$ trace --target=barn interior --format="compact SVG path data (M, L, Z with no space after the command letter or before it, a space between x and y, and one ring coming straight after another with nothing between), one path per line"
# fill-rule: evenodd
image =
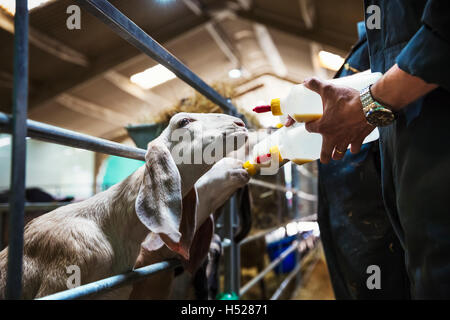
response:
M292 86L313 75L330 80L342 66L346 56L358 39L357 22L364 20L363 2L359 0L225 0L109 0L111 4L204 81L233 103L239 113L245 116L248 129L272 133L283 119L267 114L253 114L252 108L288 94ZM133 137L133 128L150 125L157 129L178 111L201 112L222 112L221 108L200 94L173 72L126 40L82 5L83 1L61 0L29 0L29 46L28 119L131 147L146 148L147 139L143 145ZM335 299L322 247L317 220L317 162L313 162L300 166L289 162L274 176L252 176L248 185L251 198L251 229L239 245L228 238L232 201L219 210L225 211L215 222L223 252L218 268L217 287L211 299ZM26 138L26 177L25 224L46 212L70 203L83 201L119 183L145 163L141 160L130 159L43 141L33 138ZM9 115L13 114L14 77L15 1L0 0L0 112ZM10 133L0 133L0 213L0 250L8 246L9 197L14 187L11 181L13 144ZM177 286L170 298L196 299L196 292ZM185 271L177 278L190 277Z

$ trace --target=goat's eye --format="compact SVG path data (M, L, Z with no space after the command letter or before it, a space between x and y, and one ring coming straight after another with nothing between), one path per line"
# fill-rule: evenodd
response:
M190 119L186 118L182 118L184 119L179 120L178 125L179 128L181 128L186 126L191 122Z

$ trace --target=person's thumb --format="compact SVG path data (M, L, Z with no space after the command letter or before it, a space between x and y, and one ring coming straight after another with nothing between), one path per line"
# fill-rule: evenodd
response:
M314 121L312 121L305 123L305 128L308 132L312 132L317 133L319 132L320 123L320 119Z
M304 86L309 89L319 94L322 94L324 85L324 82L319 79L315 77L311 77L313 78L309 78L304 81Z

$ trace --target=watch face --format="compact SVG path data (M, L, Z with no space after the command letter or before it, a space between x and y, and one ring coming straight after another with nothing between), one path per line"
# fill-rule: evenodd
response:
M395 117L392 111L386 108L380 107L376 107L371 109L366 113L366 118L369 124L374 125L372 126L380 127L389 125L393 122Z

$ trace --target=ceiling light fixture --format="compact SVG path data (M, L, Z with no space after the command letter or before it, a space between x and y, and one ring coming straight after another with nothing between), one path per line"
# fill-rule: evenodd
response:
M241 77L242 75L242 73L240 69L232 69L228 72L228 76L231 78L236 79Z
M15 4L16 0L5 0L1 1L0 6L2 8L10 14L13 15L15 14ZM28 8L30 11L46 3L55 0L28 0Z
M335 71L338 71L343 64L345 60L344 58L336 54L335 54L323 50L318 53L319 61L320 66L327 69Z
M144 89L149 89L159 85L175 78L176 78L176 75L165 67L160 64L155 66L147 69L142 72L134 74L130 78L131 82L135 83Z

